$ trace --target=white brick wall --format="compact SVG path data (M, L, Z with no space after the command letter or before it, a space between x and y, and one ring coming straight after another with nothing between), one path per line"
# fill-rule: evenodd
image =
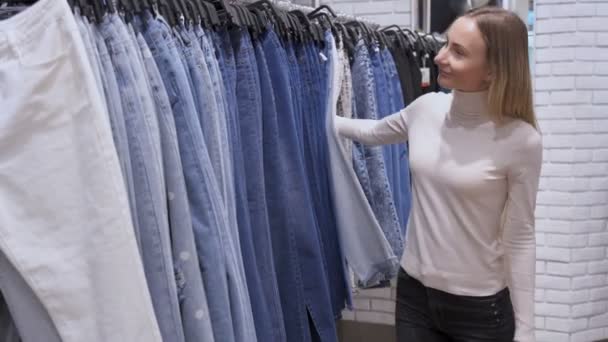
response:
M608 143L608 111L605 105L608 101L608 77L605 77L608 52L608 0L536 0L536 62L535 71L536 107L545 144L545 155L537 209L537 272L536 321L538 341L593 341L608 338L608 166L606 162Z
M416 0L320 0L320 4L327 4L339 11L345 13L364 17L373 21L381 26L387 26L395 24L404 27L410 27L412 22L411 13L411 1L418 1Z

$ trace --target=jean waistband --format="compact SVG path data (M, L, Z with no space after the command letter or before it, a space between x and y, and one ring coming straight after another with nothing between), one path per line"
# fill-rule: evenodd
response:
M9 44L19 44L27 43L39 36L47 29L63 19L72 17L73 15L66 0L40 0L35 3L21 12L7 19L0 21L0 51L6 49Z

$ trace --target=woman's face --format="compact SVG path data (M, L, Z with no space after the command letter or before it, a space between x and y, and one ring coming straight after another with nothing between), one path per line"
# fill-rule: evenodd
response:
M435 58L435 62L439 68L438 83L445 88L469 92L486 90L489 86L491 77L486 54L487 48L481 33L478 28L474 20L466 17L461 17L454 22L448 31L447 36L447 42Z

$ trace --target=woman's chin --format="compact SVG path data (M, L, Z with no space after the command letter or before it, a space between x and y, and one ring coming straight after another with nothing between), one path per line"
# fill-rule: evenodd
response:
M443 88L451 89L452 87L452 85L450 81L447 77L440 74L437 80L439 85Z

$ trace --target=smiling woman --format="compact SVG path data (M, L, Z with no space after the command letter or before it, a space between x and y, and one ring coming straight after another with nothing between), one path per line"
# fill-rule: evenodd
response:
M387 144L408 141L412 188L412 207L398 282L396 317L398 342L489 341L534 342L534 297L535 255L534 214L542 160L542 143L532 105L532 92L528 60L527 27L517 14L495 7L485 7L467 13L452 24L447 33L447 43L435 58L440 70L438 81L442 87L452 89L452 94L430 93L419 98L402 111L378 121L336 118L337 131L344 136L369 145Z

